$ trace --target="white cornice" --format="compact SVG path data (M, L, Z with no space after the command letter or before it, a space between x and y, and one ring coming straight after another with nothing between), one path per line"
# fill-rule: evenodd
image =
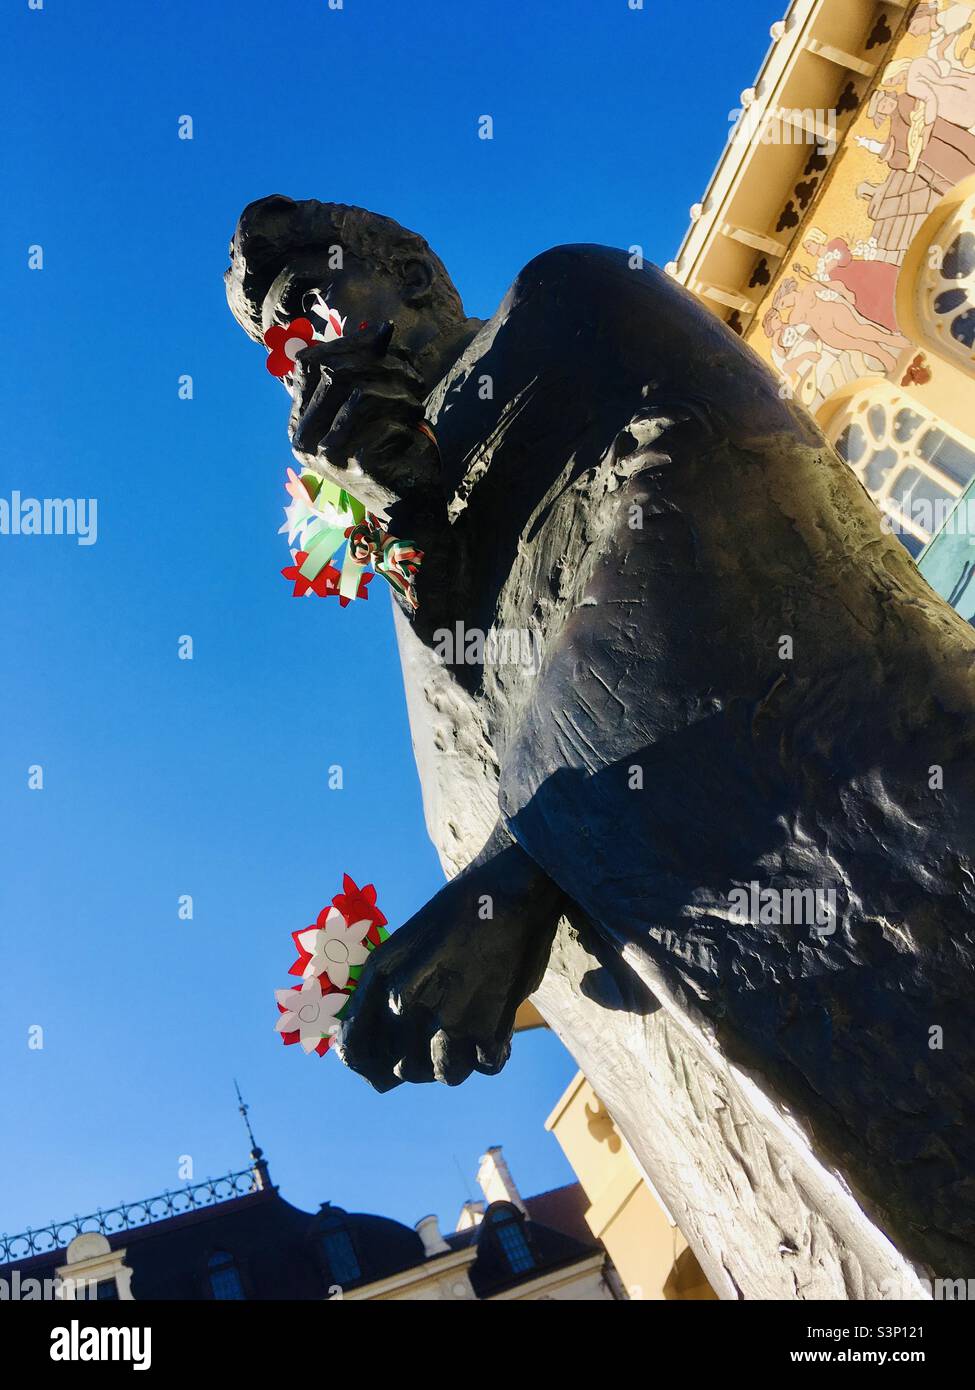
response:
M499 1293L490 1296L486 1301L511 1301L535 1299L546 1292L569 1284L584 1276L601 1274L605 1264L605 1255L600 1252L569 1265L540 1275L534 1279L524 1281Z
M424 1263L412 1266L395 1274L343 1293L342 1301L362 1301L385 1298L411 1288L419 1288L425 1285L433 1286L446 1276L460 1272L466 1277L477 1256L477 1248L475 1243L458 1251L427 1259Z
M883 8L888 11L892 35L898 30L905 0L794 0L784 18L771 27L772 43L753 85L742 93L743 117L738 122L718 162L702 200L691 208L691 221L676 258L666 268L675 278L713 305L749 314L761 298L761 288L754 295L747 285L756 252L778 261L787 251L797 229L778 232L759 214L756 226L743 212L753 201L767 208L771 197L780 209L787 204L802 166L802 153L813 149L806 141L809 110L831 110L844 73L857 84L869 81L888 52L884 44L867 53L864 45ZM772 161L768 143L759 136L773 122L783 126L797 126L797 138L774 143L786 153ZM839 145L854 113L848 114L835 133ZM749 194L749 178L756 196Z
M814 16L827 0L794 0L785 17L771 27L772 43L751 88L744 90L742 104L748 111L749 123L740 122L725 147L701 201L693 205L691 222L676 257L676 277L684 284L692 276L703 248L719 221L730 192L743 174L754 146L750 132L750 125L773 111L787 71ZM701 211L697 217L692 215L699 207ZM750 93L751 101L743 100Z

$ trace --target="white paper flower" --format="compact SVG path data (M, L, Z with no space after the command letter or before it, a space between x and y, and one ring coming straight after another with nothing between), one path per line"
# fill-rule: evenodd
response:
M328 912L324 927L311 927L297 934L296 939L301 948L311 956L302 973L307 978L326 974L331 983L339 989L345 988L350 980L350 967L365 964L370 952L364 941L371 925L369 920L362 920L349 925L341 912L333 906Z
M307 979L299 989L281 989L275 991L276 1000L284 1010L275 1026L275 1030L284 1033L299 1033L300 1044L306 1053L314 1051L324 1037L330 1037L339 1027L335 1015L348 1003L349 995L337 992L322 995L320 982L316 979Z
M279 534L287 533L289 546L294 544L297 537L300 549L306 549L304 542L308 533L321 529L343 528L351 523L351 517L342 515L333 504L324 501L320 504L313 502L304 485L295 471L288 467L286 489L292 500L285 509L285 522L279 529Z

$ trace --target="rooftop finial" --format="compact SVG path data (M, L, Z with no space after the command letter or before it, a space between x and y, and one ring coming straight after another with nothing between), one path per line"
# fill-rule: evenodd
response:
M243 1100L238 1083L235 1077L234 1084L238 1102L239 1111L246 1128L251 1147L250 1153L254 1166L255 1184L257 1189L262 1190L271 1186L268 1168L263 1156L263 1150L256 1144L249 1118L249 1107Z

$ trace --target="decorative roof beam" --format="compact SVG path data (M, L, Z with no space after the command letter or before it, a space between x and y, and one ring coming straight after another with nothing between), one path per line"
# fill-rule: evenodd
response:
M779 107L768 114L767 120L774 120L783 125L788 126L804 135L809 144L829 145L837 140L837 128L817 120L818 113L812 109L783 107Z
M757 306L754 301L738 293L727 288L710 284L696 283L689 287L695 293L742 313L753 314Z
M858 58L832 45L823 43L812 37L806 44L807 51L828 61L843 69L868 77L872 76L877 65L863 59Z
M720 227L721 235L738 242L754 250L781 260L788 252L788 245L765 235L760 234L750 229L740 227L724 222Z

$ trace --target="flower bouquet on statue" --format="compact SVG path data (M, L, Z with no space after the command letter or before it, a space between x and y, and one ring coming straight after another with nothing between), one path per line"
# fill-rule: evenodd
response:
M324 1056L339 1029L342 1012L355 988L369 954L388 939L387 920L376 905L376 889L371 883L360 890L347 874L343 876L343 892L334 896L330 905L322 909L314 924L291 934L299 956L288 973L302 977L301 987L277 990L275 994L280 1016L275 1026L286 1045L300 1043L304 1051Z
M411 542L389 535L381 521L348 492L310 469L299 476L289 467L286 489L291 499L280 532L287 534L294 562L280 573L294 584L293 596L337 596L342 608L356 598L368 598L367 587L373 576L365 570L370 564L415 611L417 603L414 581L424 555ZM343 336L346 320L317 295L314 312L320 328L307 318L296 318L287 325L274 325L263 335L269 354L265 364L270 372L283 380L292 376L298 354L315 343L327 343ZM332 563L344 543L348 542L340 568ZM423 431L436 443L430 425L422 425Z
M342 607L357 597L367 598L367 587L374 575L366 569L370 564L415 611L417 603L414 581L424 555L409 541L390 536L380 521L344 489L311 471L298 475L289 467L286 486L291 501L285 509L285 519L279 533L287 533L293 562L280 573L294 584L293 596L337 596ZM339 568L332 562L344 544L346 550Z

